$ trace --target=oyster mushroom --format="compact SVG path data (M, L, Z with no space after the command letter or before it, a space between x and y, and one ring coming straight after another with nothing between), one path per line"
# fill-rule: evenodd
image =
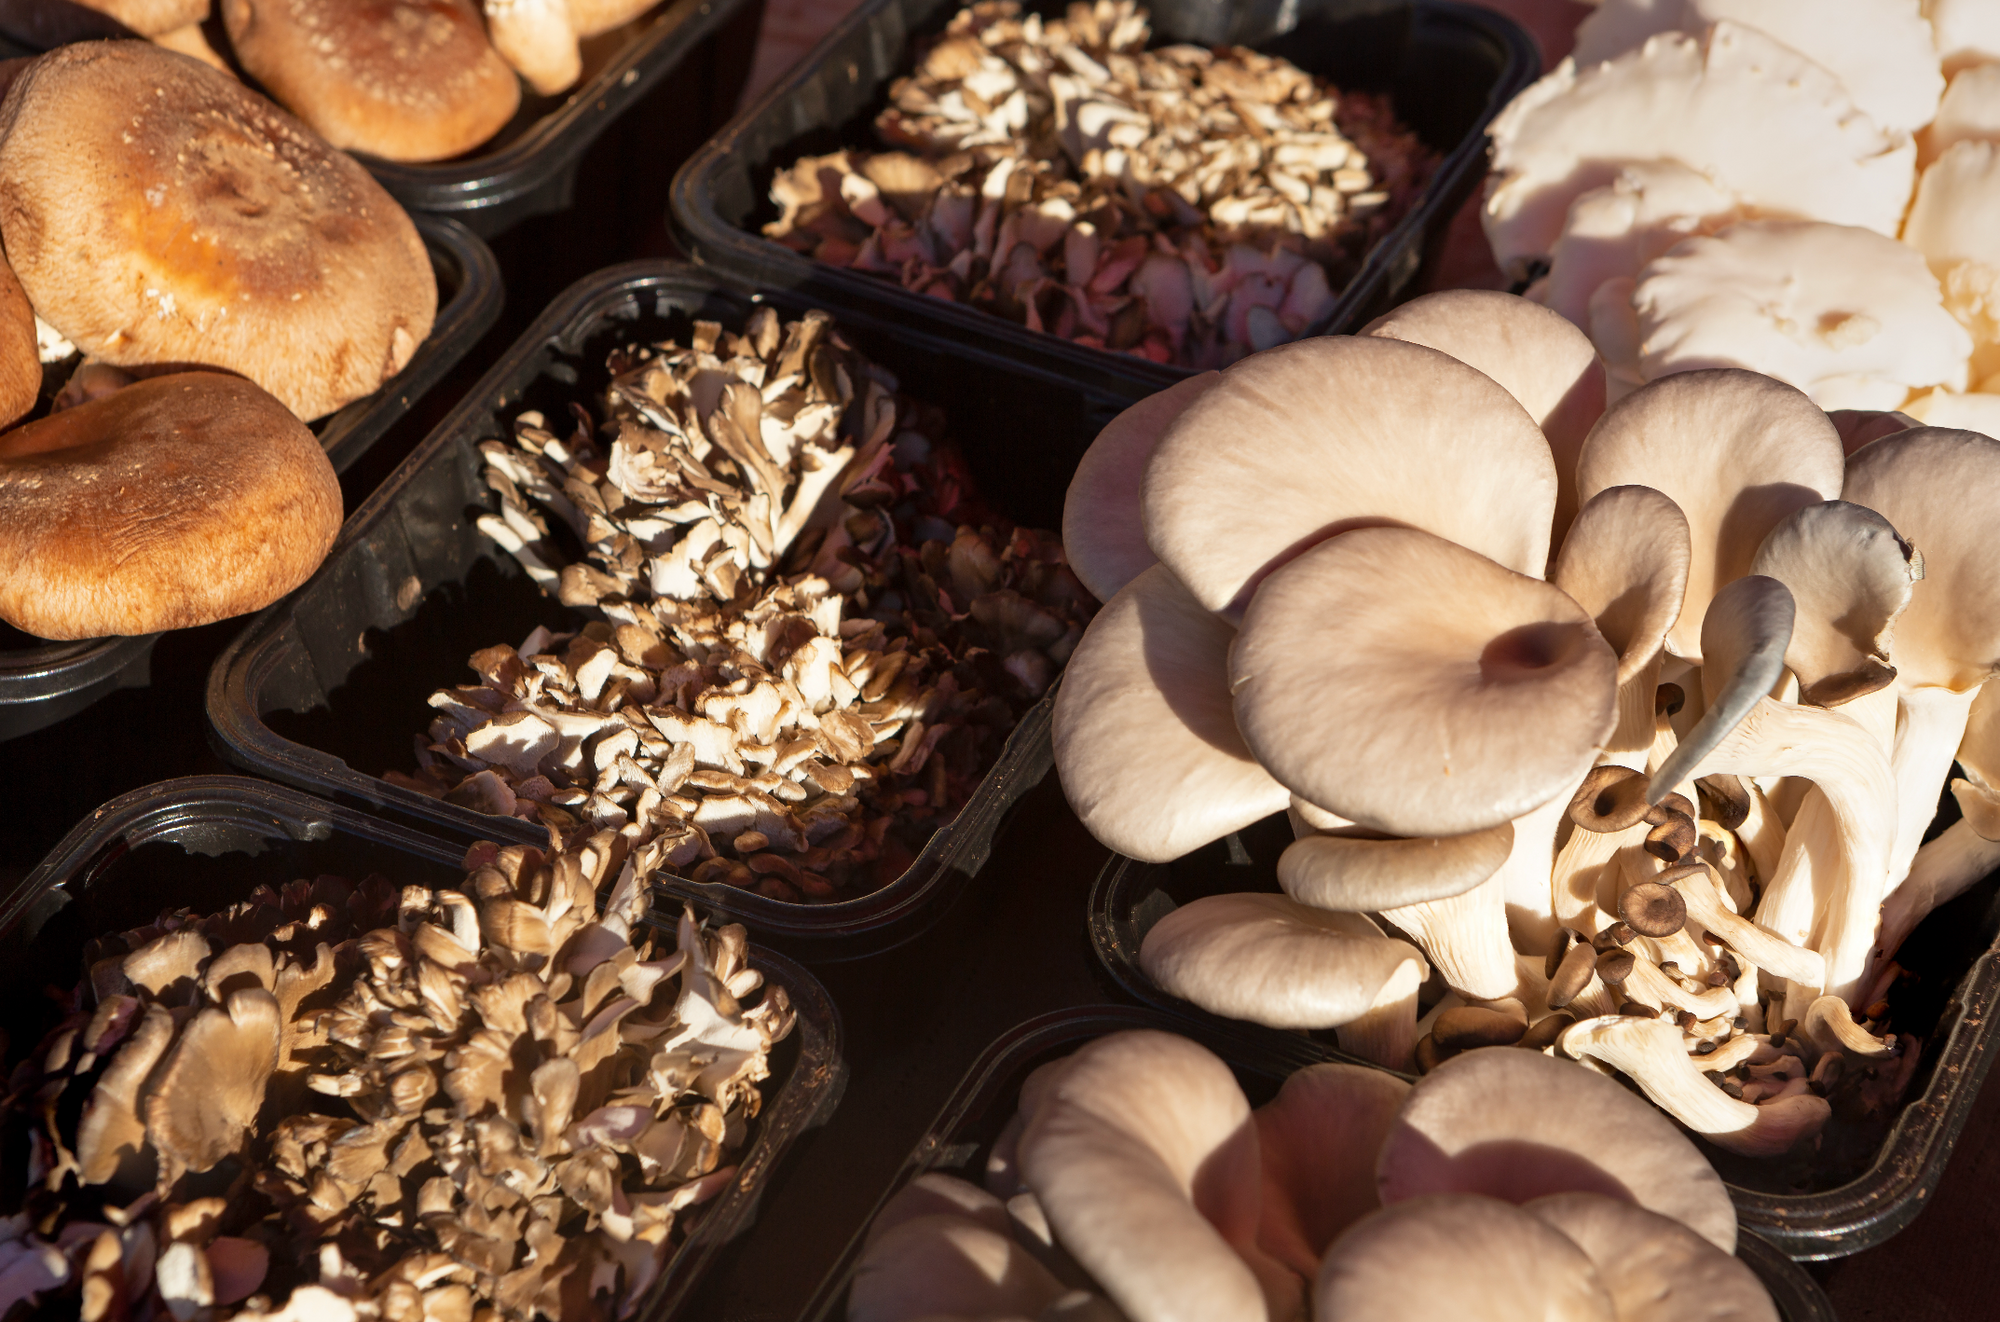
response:
M1540 1218L1585 1251L1610 1294L1619 1322L1667 1322L1694 1317L1723 1322L1779 1322L1779 1315L1767 1290L1749 1266L1678 1222L1625 1201L1582 1191L1542 1197L1524 1205L1523 1210Z

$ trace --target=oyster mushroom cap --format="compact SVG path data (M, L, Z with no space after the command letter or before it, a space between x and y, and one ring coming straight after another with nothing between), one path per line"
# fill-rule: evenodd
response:
M1549 580L1589 612L1598 631L1618 655L1617 681L1622 685L1636 677L1661 651L1667 633L1679 616L1691 558L1688 519L1670 498L1648 486L1624 485L1599 490L1578 513L1558 551Z
M1618 1322L1611 1295L1583 1250L1541 1219L1498 1199L1468 1194L1437 1194L1382 1207L1352 1226L1328 1250L1314 1287L1314 1316L1352 1322L1441 1322L1454 1318L1478 1318L1504 1322Z
M1962 391L1973 339L1944 306L1944 293L1922 254L1891 236L1865 228L1814 221L1758 220L1738 222L1712 235L1692 235L1650 263L1640 274L1632 297L1641 339L1638 374L1648 380L1699 368L1734 367L1761 372L1803 390L1822 408L1896 409L1914 388L1938 385Z
M2000 137L2000 63L1984 63L1961 69L1952 76L1932 121L1919 135L1920 165L1927 165L1960 140ZM2000 23L1995 23L1995 35L2000 38Z
M1830 707L1884 687L1895 678L1888 642L1896 619L1911 601L1915 581L1923 576L1923 561L1880 513L1845 501L1832 501L1796 510L1769 533L1752 564L1753 574L1784 582L1798 609L1783 660L1799 680L1801 701Z
M1612 1296L1619 1322L1680 1322L1697 1317L1705 1322L1779 1322L1780 1316L1765 1287L1747 1264L1712 1244L1681 1223L1630 1203L1580 1191L1539 1198L1524 1205L1523 1210L1544 1220L1587 1253Z
M938 1315L977 1317L1035 1316L1065 1293L1066 1288L1003 1229L997 1230L969 1216L935 1213L901 1221L871 1239L855 1269L847 1312L848 1322L901 1322Z
M179 987L180 983L198 984L202 967L211 956L211 946L200 932L190 928L181 928L158 937L125 957L120 969L133 985L144 990L150 1000L157 1001L187 989Z
M141 1089L172 1042L175 1026L169 1009L157 1004L148 1006L139 1025L117 1051L96 1084L79 1122L76 1153L80 1169L78 1178L85 1184L103 1184L115 1179L124 1163L139 1156L147 1142L146 1125L139 1112Z
M1314 1274L1328 1246L1347 1228L1380 1205L1374 1182L1375 1155L1411 1085L1378 1069L1327 1062L1301 1069L1288 1076L1275 1098L1254 1112L1264 1179L1259 1243L1266 1251L1304 1275Z
M1205 372L1179 382L1126 408L1100 431L1078 463L1065 499L1061 532L1065 559L1087 589L1101 601L1107 601L1157 560L1146 544L1140 496L1145 468L1170 423L1222 379L1219 372Z
M1302 835L1280 855L1277 866L1278 883L1292 899L1318 909L1354 913L1371 913L1463 894L1490 878L1507 862L1513 847L1514 829L1512 821L1458 836L1379 839L1315 832Z
M1142 499L1148 545L1206 608L1236 614L1261 578L1315 542L1354 527L1398 522L1445 537L1519 573L1539 577L1546 566L1557 481L1547 442L1531 416L1494 379L1435 349L1379 336L1313 338L1269 349L1237 363L1169 426L1146 470Z
M1227 1065L1195 1043L1171 1034L1140 1029L1099 1038L1078 1050L1047 1088L1018 1143L1019 1168L1063 1246L1134 1322L1197 1316L1217 1322L1262 1322L1274 1310L1280 1317L1297 1313L1303 1298L1268 1301L1259 1274L1242 1254L1255 1251L1260 1165L1250 1108ZM1304 1284L1291 1277L1290 1286L1302 1297Z
M1054 761L1065 793L1083 824L1098 840L1125 854L1147 861L1166 861L1285 808L1289 792L1252 757L1234 723L1228 688L1228 651L1235 630L1192 598L1163 564L1138 575L1097 613L1071 656L1056 698L1053 720Z
M1638 47L1654 34L1676 30L1696 35L1708 24L1726 19L1753 28L1820 65L1836 77L1861 111L1885 129L1912 133L1932 121L1945 87L1935 37L1918 0L1607 0L1578 25L1573 59L1582 67L1601 62Z
M1694 770L1776 686L1783 674L1797 609L1789 590L1775 578L1751 575L1730 582L1714 595L1703 618L1701 680L1706 707L1702 715L1654 772L1647 794L1647 802L1657 805L1693 774Z
M276 1065L282 1025L277 999L261 987L232 992L224 1006L204 1008L184 1027L143 1102L147 1133L161 1157L163 1183L170 1183L183 1170L206 1171L239 1148L262 1103L265 1085Z
M1740 200L1705 175L1670 159L1623 162L1609 182L1581 193L1570 206L1560 234L1550 252L1548 275L1531 288L1530 296L1583 329L1591 326L1590 299L1608 281L1633 279L1651 261L1690 234L1711 232L1741 217Z
M1840 409L1829 411L1829 417L1839 434L1844 453L1849 455L1875 440L1909 428L1924 425L1915 417L1900 411Z
M1557 589L1413 527L1368 527L1349 532L1312 548L1266 580L1251 603L1228 660L1236 724L1254 757L1298 796L1367 827L1400 836L1445 836L1485 830L1570 792L1616 721L1616 658L1581 607Z
M1378 1191L1385 1206L1427 1194L1471 1191L1522 1203L1550 1194L1582 1190L1632 1202L1679 1221L1727 1253L1736 1247L1736 1214L1726 1188L1706 1159L1666 1116L1624 1087L1585 1068L1535 1052L1501 1048L1468 1051L1443 1062L1414 1086L1381 1148L1377 1166Z
M1007 1233L1010 1223L1006 1205L999 1197L967 1181L939 1171L930 1171L918 1176L889 1199L869 1223L865 1243L871 1243L900 1222L928 1216L949 1216L964 1217L1001 1233Z
M1980 223L2000 200L2000 153L1995 142L1968 138L1950 145L1921 175L1905 231L1905 242L1934 264L1971 260L2000 266L2000 237L1996 237L1990 224Z
M1418 948L1387 936L1365 915L1315 909L1278 894L1234 893L1198 897L1161 918L1147 933L1140 950L1140 967L1163 989L1216 1014L1286 1029L1324 1029L1346 1024L1372 1011L1394 982L1406 983L1411 1025L1415 1020L1415 991L1430 972Z
M1932 25L1945 72L1949 74L1967 66L2000 60L2000 16L1980 0L1928 0L1925 6L1926 14Z
M1748 573L1757 550L1770 529L1797 508L1841 497L1846 468L1838 434L1824 412L1796 388L1747 370L1719 368L1678 373L1647 384L1609 409L1588 437L1578 463L1579 498L1586 502L1608 487L1632 484L1653 487L1673 501L1688 519L1691 549L1686 590L1679 615L1667 638L1667 651L1683 660L1700 663L1700 630L1711 599L1721 587Z
M1359 334L1400 340L1436 349L1486 374L1508 391L1542 430L1551 452L1558 481L1552 538L1559 544L1576 512L1575 462L1585 437L1607 404L1604 365L1588 336L1558 313L1530 300L1500 291L1461 289L1427 294L1402 305L1365 326Z
M1701 172L1766 214L1803 216L1895 234L1914 175L1915 146L1907 134L1887 132L1856 110L1847 91L1828 70L1752 28L1724 20L1697 36L1666 32L1608 62L1585 68L1568 60L1519 96L1493 121L1493 171L1483 215L1487 237L1503 270L1517 271L1527 259L1550 253L1571 203L1582 193L1610 181L1621 162L1669 157ZM1743 133L1744 124L1759 124L1759 133Z

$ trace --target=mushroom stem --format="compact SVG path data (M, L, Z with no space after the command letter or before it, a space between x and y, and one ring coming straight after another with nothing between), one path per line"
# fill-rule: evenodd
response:
M1507 926L1515 948L1528 954L1543 955L1551 948L1561 927L1555 909L1552 875L1556 835L1568 811L1570 796L1566 792L1513 821L1513 846L1499 872L1505 890Z
M1887 1059L1895 1054L1895 1038L1877 1039L1855 1022L1847 1003L1834 996L1824 996L1812 1002L1801 1022L1801 1027L1808 1041L1822 1053L1837 1050L1868 1059Z
M1552 888L1556 916L1563 925L1591 937L1596 934L1604 894L1616 887L1605 884L1618 876L1616 869L1621 849L1640 847L1650 828L1643 822L1617 832L1599 832L1582 829L1573 832L1563 846L1555 861Z
M1897 816L1895 842L1889 865L1889 894L1893 894L1908 873L1936 810L1960 743L1966 731L1969 713L1981 686L1961 692L1938 687L1910 688L1899 693L1891 759L1897 795Z
M1735 830L1736 837L1747 854L1760 884L1767 884L1776 874L1784 847L1786 828L1775 809L1755 781L1746 776L1741 778L1748 793L1749 807L1747 817Z
M1824 959L1816 952L1802 948L1734 912L1725 905L1708 864L1693 862L1663 872L1656 880L1676 886L1686 902L1690 925L1705 929L1748 960L1779 977L1802 984L1818 985L1824 981Z
M1384 910L1380 917L1409 936L1423 950L1448 987L1472 1001L1495 1000L1514 994L1518 979L1514 951L1508 938L1506 885L1504 870L1457 896Z
M1418 997L1426 970L1414 960L1404 962L1384 985L1366 1014L1334 1029L1342 1052L1405 1074L1414 1070Z
M1610 1015L1579 1022L1564 1033L1559 1044L1563 1053L1576 1058L1590 1057L1621 1071L1634 1081L1648 1098L1690 1129L1727 1151L1753 1157L1782 1155L1803 1137L1818 1131L1831 1115L1827 1101L1810 1093L1777 1100L1762 1106L1736 1101L1709 1082L1683 1047L1678 1027L1664 1021Z
M1982 838L1967 820L1960 819L1918 850L1907 877L1887 898L1873 956L1878 966L1892 958L1912 931L1931 911L1953 899L2000 866L2000 843ZM1984 793L1965 780L1954 781L1953 791L1963 800L1968 793Z

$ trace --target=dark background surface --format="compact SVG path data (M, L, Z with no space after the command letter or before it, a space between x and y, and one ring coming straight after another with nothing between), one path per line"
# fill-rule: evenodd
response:
M804 1139L778 1172L754 1226L718 1260L686 1316L712 1322L790 1322L812 1295L970 1064L1005 1029L1045 1011L1118 999L1094 961L1084 927L1085 893L1107 855L1074 820L1052 775L1023 800L984 868L933 928L909 945L862 961L814 966L842 1014L849 1069L844 1096L829 1125ZM587 272L632 257L672 255L663 222L671 172L734 108L753 58L763 5L752 3L693 60L613 127L584 158L573 207L559 215L533 219L492 241L509 289L500 322L452 374L342 479L350 511L395 466L556 293ZM209 747L202 695L211 661L242 625L230 621L163 636L152 656L150 686L116 692L77 717L0 745L0 765L15 792L0 829L0 885L21 876L97 805L128 790L172 776L229 770ZM1878 1249L1813 1267L1843 1319L1923 1322L2000 1317L2000 1255L1990 1247L2000 1224L2000 1091L1986 1087L1929 1207L1906 1232ZM765 66L847 6L846 0L771 0L773 41L761 57ZM1495 283L1470 207L1432 281L1439 286ZM1585 7L1566 0L1500 0L1557 56Z

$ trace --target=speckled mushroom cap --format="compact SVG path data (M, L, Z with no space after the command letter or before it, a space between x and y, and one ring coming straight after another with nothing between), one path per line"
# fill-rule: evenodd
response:
M222 0L222 13L237 58L277 99L335 146L395 161L420 162L440 160L468 152L494 136L514 116L520 97L519 80L491 44L472 0Z
M1346 533L1311 549L1265 580L1250 604L1228 662L1237 728L1261 766L1300 797L1364 826L1399 836L1455 836L1507 822L1575 788L1615 724L1617 659L1583 608L1558 589L1414 528L1372 527Z
M1546 568L1557 482L1548 444L1531 416L1491 377L1439 351L1389 337L1312 338L1256 353L1233 366L1167 428L1146 471L1142 496L1148 545L1207 609L1234 612L1260 579L1312 543L1350 528L1385 523L1407 524L1449 539L1519 573L1540 577Z
M247 381L212 373L181 373L150 379L0 436L0 619L37 636L60 639L139 634L203 624L263 607L303 581L322 560L340 526L342 505L338 481L313 435L275 400Z
M1623 1199L1677 1220L1726 1252L1734 1252L1737 1231L1735 1211L1726 1188L1707 1160L1664 1114L1614 1081L1567 1061L1511 1047L1471 1050L1446 1061L1416 1084L1384 1141L1377 1163L1378 1191L1385 1205L1435 1193L1474 1192L1522 1203L1550 1194L1581 1190Z
M261 97L199 62L143 42L93 42L64 47L41 57L16 80L0 110L0 238L35 311L86 353L116 365L196 363L238 371L271 392L302 418L314 419L376 389L402 369L431 328L436 308L436 282L421 241L406 214L367 173Z

